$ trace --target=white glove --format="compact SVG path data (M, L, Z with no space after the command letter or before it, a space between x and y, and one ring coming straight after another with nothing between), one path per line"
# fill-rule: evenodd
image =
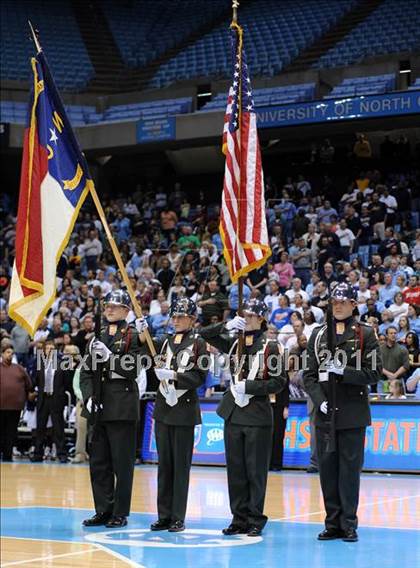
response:
M344 374L344 366L339 366L339 367L333 362L332 362L327 365L326 366L327 371L331 373L332 373L343 376L342 375Z
M246 387L244 379L234 384L234 388L237 394L245 394Z
M96 403L94 402L92 397L90 397L87 402L86 404L86 408L89 413L91 414L93 409L95 405L96 407ZM98 409L102 409L104 405L100 404Z
M101 341L97 339L95 339L90 345L89 351L92 356L97 355L95 356L100 356L103 362L108 361L112 353L108 347Z
M155 368L155 373L159 381L165 381L174 380L176 375L175 371L168 369L163 369Z
M320 411L324 414L328 414L328 403L329 402L325 401L321 403L320 407Z
M135 320L135 326L139 334L141 334L149 327L147 322L146 319L147 318L142 317Z
M225 326L228 331L243 331L245 330L246 322L245 318L239 316L235 316L234 318L226 323Z

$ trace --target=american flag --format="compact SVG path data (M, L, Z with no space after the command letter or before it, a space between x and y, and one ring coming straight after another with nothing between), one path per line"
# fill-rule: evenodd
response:
M224 255L230 272L231 279L235 283L243 275L263 265L271 255L266 223L263 175L260 150L257 132L257 120L248 68L243 47L243 30L236 24L232 24L233 80L228 96L223 135L223 150L226 156L220 227Z

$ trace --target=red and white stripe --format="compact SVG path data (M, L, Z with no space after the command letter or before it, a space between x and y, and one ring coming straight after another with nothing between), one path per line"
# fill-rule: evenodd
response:
M224 149L226 155L225 172L220 224L225 256L229 268L232 281L236 282L240 276L264 264L271 254L266 223L263 174L256 122L256 113L242 111L240 118L240 127L232 132L229 129L232 95L232 88L229 95L225 118L223 137Z

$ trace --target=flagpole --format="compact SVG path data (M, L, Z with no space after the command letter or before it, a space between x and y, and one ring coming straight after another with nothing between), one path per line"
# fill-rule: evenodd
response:
M241 360L243 351L244 343L244 332L239 330L238 337L237 353L238 367L238 372L237 376L238 380L242 380L241 373ZM244 279L241 275L238 280L238 316L243 317L243 289ZM232 8L233 12L232 21L233 24L237 24L239 3L239 0L232 0Z
M36 29L35 31L30 20L28 20L28 24L30 28L32 37L32 39L36 47L37 53L38 55L42 50L42 48L39 41L37 34L38 33Z
M108 223L101 203L93 182L90 185L90 191L109 242L123 280L126 286L137 318L141 318L143 316L141 308L136 297L118 248L116 244ZM153 357L155 357L157 354L154 344L148 329L143 332L144 333L147 344Z

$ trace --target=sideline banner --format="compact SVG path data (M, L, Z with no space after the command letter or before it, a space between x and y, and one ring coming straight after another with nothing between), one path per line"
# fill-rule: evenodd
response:
M367 429L364 470L388 471L420 472L420 402L373 402L371 406L372 414L372 426ZM203 424L196 427L195 433L193 464L225 465L223 434L223 421L216 413L217 402L201 401ZM305 468L309 465L310 447L309 421L305 402L292 401L290 406L284 442L284 466ZM154 435L153 402L148 402L146 408L145 425L142 449L143 460L157 463L157 453Z

